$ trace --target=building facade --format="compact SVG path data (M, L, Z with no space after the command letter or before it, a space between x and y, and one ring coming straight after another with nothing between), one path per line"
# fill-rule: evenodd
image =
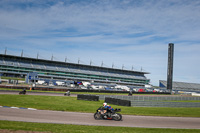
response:
M23 77L27 76L27 74L31 72L35 72L38 74L38 78L47 79L67 80L76 81L85 81L97 83L111 84L115 84L131 86L142 87L149 84L150 80L146 78L145 74L149 74L148 72L138 71L129 70L125 70L113 68L104 67L88 65L71 63L67 62L56 61L40 59L35 58L23 57L11 55L0 54L0 71L1 75L6 76Z
M196 83L192 83L180 82L173 82L172 86L173 84L172 90L176 90L191 91L200 91L200 84ZM160 80L159 83L159 87L164 88L168 87L167 86L167 81L163 80Z

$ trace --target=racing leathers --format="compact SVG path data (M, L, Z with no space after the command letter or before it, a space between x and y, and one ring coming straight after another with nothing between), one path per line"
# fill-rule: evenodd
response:
M110 105L106 105L105 107L104 105L105 111L104 115L105 113L105 116L111 117L112 111L114 110Z

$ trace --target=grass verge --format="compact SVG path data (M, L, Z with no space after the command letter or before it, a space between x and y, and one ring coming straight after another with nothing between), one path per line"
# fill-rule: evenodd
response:
M18 80L25 81L25 78L22 78L10 77L1 76L1 79L5 79Z
M109 133L113 133L111 132L118 133L157 133L180 133L195 133L200 132L200 130L198 129L168 129L150 128L142 128L124 127L119 127L101 126L93 126L75 125L57 124L39 123L22 122L8 121L0 121L0 131L1 133L1 129L8 129L12 131L20 130L27 131L37 131L42 132L63 133L102 133L100 132Z
M4 94L0 95L0 106L12 106L19 107L34 108L44 110L68 111L77 112L81 112L94 113L99 106L102 106L103 101L89 101L77 100L77 98L76 97L72 97L48 96L25 95L9 95ZM157 116L167 116L186 117L200 117L200 108L177 108L157 107L128 107L122 106L112 105L113 108L121 108L122 112L121 111L122 114L133 115Z
M127 96L128 95L128 91L127 93L104 93L90 92L69 92L72 94L84 94L99 95L123 95ZM63 94L66 92L62 91L49 91L35 90L31 90L31 91L27 89L26 91L29 92L41 92L56 93L63 93ZM4 88L0 88L0 90L16 91L22 91L22 89L16 89Z

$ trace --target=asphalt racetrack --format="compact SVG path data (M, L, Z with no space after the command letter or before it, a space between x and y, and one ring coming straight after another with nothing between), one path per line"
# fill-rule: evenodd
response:
M150 116L142 116L126 115L122 115L124 120L120 121L108 120L95 120L93 116L95 114L91 113L87 113L69 112L58 111L42 110L20 109L16 108L0 107L0 120L19 121L31 122L46 123L68 124L86 125L103 126L113 126L130 127L134 127L155 128L168 128L189 129L200 129L200 118L186 117L170 117ZM5 92L1 92L1 94L5 94Z
M95 120L93 116L93 113L87 113L67 112L59 111L39 110L20 109L12 108L0 107L0 120L19 121L31 122L46 123L68 124L86 125L105 126L112 126L131 127L135 127L156 128L170 128L191 129L200 129L200 118L174 117L166 117L146 116L139 116L127 115L123 115L123 120L121 121L105 120Z

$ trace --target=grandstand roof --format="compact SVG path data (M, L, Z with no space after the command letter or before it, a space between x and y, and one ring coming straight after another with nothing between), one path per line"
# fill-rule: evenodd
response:
M94 68L104 70L111 71L126 72L131 73L146 74L151 74L148 72L140 71L132 70L120 69L116 68L112 68L106 67L96 66L81 64L67 62L57 61L42 59L33 58L27 57L23 57L19 56L11 55L0 54L1 57L14 59L21 60L34 61L39 62L56 64L61 65L67 65L74 66L78 67L78 66L86 68Z
M173 89L177 89L190 90L200 90L200 84L194 83L179 82L173 82L172 86L173 84ZM167 87L167 81L162 80L158 81L160 82L160 87Z

